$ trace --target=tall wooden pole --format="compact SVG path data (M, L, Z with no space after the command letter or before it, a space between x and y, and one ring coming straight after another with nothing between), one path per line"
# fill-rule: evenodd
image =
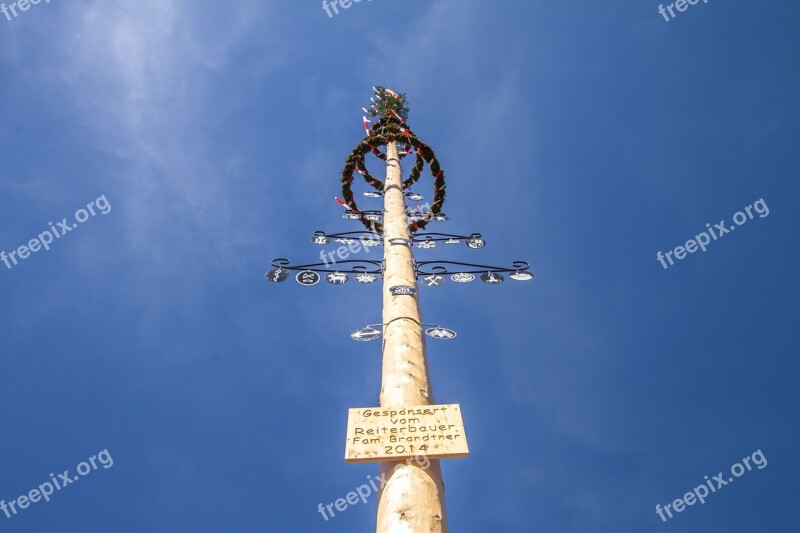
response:
M383 295L383 357L380 402L381 407L405 407L431 404L434 400L431 390L422 322L417 293L413 295L391 295L390 287L402 285L417 288L412 246L390 244L389 239L401 238L410 241L402 183L402 176L397 147L393 141L387 144L387 172L384 191L384 237L385 265ZM380 464L380 471L387 482L379 495L376 533L413 533L448 532L445 507L444 490L439 460L425 461L385 462Z

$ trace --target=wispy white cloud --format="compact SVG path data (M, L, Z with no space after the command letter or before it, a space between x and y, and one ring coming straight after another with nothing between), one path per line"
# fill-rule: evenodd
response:
M239 68L237 54L255 42L267 47L269 20L263 2L244 2L229 10L203 2L172 0L145 0L134 3L109 3L97 2L62 5L64 12L56 39L60 56L56 58L58 77L54 82L65 88L89 133L89 142L119 158L122 167L111 186L119 189L115 195L116 203L125 203L129 243L134 250L145 247L164 262L179 243L199 241L186 238L201 231L210 253L223 260L230 248L245 243L250 236L241 231L229 231L236 217L231 174L237 167L236 157L219 144L215 128L232 104L220 84L227 72ZM280 53L269 56L274 64L280 62ZM269 68L262 63L254 66L263 72Z

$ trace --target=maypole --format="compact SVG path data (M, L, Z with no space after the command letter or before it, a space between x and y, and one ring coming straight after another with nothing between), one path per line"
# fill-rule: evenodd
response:
M386 156L387 175L384 190L384 264L383 317L384 331L382 377L380 407L400 408L427 405L434 401L430 385L422 321L419 305L414 258L406 214L399 157L396 142L388 141ZM380 467L382 476L387 482L380 494L376 532L380 533L407 531L448 532L444 501L444 486L438 461L433 460L420 465L415 462L383 462ZM414 289L412 294L396 295L392 287L409 287Z
M382 87L375 87L372 104L362 119L367 135L350 154L341 173L342 198L335 198L345 209L344 218L362 222L369 232L313 233L312 242L325 246L332 241L348 245L344 257L339 246L337 261L332 253L321 253L325 263L293 265L286 259L275 259L265 277L272 282L285 282L292 270L298 271L295 278L302 285L317 285L323 272L328 283L338 285L346 283L352 274L358 285L375 283L380 275L383 279L383 302L382 323L367 326L351 334L353 340L368 341L383 337L382 382L379 407L350 409L345 454L346 462L380 462L377 533L448 532L444 491L439 459L468 456L468 449L459 404L434 404L424 335L439 339L454 339L456 332L438 325L422 323L417 279L426 287L440 287L448 277L459 285L475 281L477 274L484 283L495 285L504 282L503 272L513 280L526 281L533 278L527 262L515 261L510 268L449 261L416 261L412 248L433 249L440 243L450 245L463 243L472 249L484 248L485 242L480 234L461 235L419 232L431 222L448 220L441 210L445 200L445 175L432 149L417 138L406 123L408 108L404 95ZM383 198L383 210L359 210L351 187L357 173L373 188L365 196ZM419 201L424 198L408 189L421 178L425 165L429 168L434 181L433 202L410 210L405 200ZM385 247L383 261L347 258L361 247L381 246ZM382 181L372 176L367 168L366 159L370 154L386 162L386 179ZM414 163L406 180L402 178L401 159L414 156Z

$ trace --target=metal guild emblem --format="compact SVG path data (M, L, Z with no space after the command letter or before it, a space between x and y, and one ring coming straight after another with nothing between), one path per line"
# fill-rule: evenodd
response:
M329 238L325 235L314 235L311 240L313 244L321 245L325 245L329 243Z
M437 243L431 239L427 239L425 240L417 243L417 247L421 249L431 249L436 247Z
M351 339L361 342L365 342L377 339L382 335L382 332L379 330L370 326L364 328L356 331L351 334Z
M348 278L347 274L343 273L337 271L337 272L330 273L325 276L328 283L335 284L343 284L347 282Z
M460 244L462 240L454 238L450 238L445 241L445 244Z
M337 243L344 244L348 244L356 242L356 239L348 238L338 238L334 241Z
M278 267L269 271L265 274L265 278L269 281L278 283L280 282L284 282L288 279L289 275L289 270Z
M409 286L398 285L400 286L394 286L389 289L391 294L396 295L412 295L416 294L416 288Z
M422 201L424 198L419 194L411 192L412 193L407 193L407 196L409 200L414 201Z
M309 286L315 285L320 282L320 277L318 273L309 270L300 272L296 276L296 281L302 285Z
M471 282L475 280L475 275L468 273L456 273L451 276L452 281L457 282L464 283Z
M359 213L354 212L350 211L345 211L344 215L343 213L343 218L349 220L360 220L361 218L361 214Z
M432 274L422 278L422 282L424 286L430 287L434 287L444 285L445 279L442 275Z
M390 238L388 242L392 245L403 245L408 246L410 245L410 241L406 239L400 238Z
M381 242L380 237L367 234L363 234L359 239L364 246L369 247L373 247L380 246Z
M429 336L434 338L450 340L449 339L454 339L457 335L455 331L448 329L440 327L433 328L425 329L425 333Z
M363 215L363 218L368 221L380 221L381 219L381 215L376 213L367 213Z
M439 213L441 214L435 215L434 220L439 221L445 221L449 220L448 218L445 214Z
M382 196L383 195L379 192L373 191L367 191L363 193L365 197L378 198Z
M489 284L498 284L503 282L505 280L501 274L490 271L481 275L480 277L483 282Z
M479 238L471 238L466 241L467 246L474 249L479 249L484 247L485 246L485 242L483 239Z
M360 273L355 275L355 280L359 283L363 283L367 284L376 282L377 278L375 274L364 273Z
M528 281L534 278L533 274L527 271L516 271L508 276L511 278L518 281Z

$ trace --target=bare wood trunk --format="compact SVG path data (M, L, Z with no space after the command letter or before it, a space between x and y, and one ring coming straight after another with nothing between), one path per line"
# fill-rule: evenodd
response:
M380 405L386 407L406 407L434 403L430 385L423 328L418 298L418 294L395 296L389 292L389 287L401 285L417 288L412 247L388 244L391 238L410 239L405 212L405 204L402 186L402 176L396 144L392 142L387 144L387 174L385 182L384 207L384 251L385 265L383 295L383 360ZM439 461L407 461L380 463L380 471L387 483L379 494L377 526L377 533L415 533L448 532L445 508L444 489Z

